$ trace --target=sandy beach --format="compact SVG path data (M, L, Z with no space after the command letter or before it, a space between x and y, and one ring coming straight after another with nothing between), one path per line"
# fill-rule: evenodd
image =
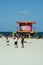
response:
M9 38L10 42L9 41L10 46L7 46L6 44L6 40L3 36L1 39L0 37L0 65L43 65L43 39L37 39L39 40L35 39L25 39L24 46L24 48L21 48L21 40L19 38L18 43L18 48L15 48L14 46L14 42L13 38Z

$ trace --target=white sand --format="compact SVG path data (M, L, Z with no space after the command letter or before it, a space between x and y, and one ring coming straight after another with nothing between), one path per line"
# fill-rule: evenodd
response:
M40 40L34 39L26 39L24 40L28 43L23 44L26 46L23 48L21 48L20 38L18 41L18 48L16 48L14 47L14 43L13 39L9 38L10 42L10 46L7 46L6 44L6 40L3 36L3 38L0 38L0 65L43 65L43 39L38 39Z

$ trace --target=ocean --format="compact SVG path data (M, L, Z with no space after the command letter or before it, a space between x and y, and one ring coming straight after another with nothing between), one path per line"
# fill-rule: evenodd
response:
M2 36L10 35L14 32L0 32L0 34L4 35ZM34 35L39 35L37 36L43 35L43 32L38 32Z
M0 32L0 34L5 35L3 36L10 35L14 32Z

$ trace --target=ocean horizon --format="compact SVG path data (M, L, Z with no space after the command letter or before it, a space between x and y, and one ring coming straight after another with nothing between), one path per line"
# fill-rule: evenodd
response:
M5 35L3 36L10 35L14 32L0 32L0 34ZM43 35L43 32L37 32L37 34L42 35Z

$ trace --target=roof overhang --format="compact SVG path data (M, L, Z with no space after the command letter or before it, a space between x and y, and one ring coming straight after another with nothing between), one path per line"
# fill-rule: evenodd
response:
M21 22L17 22L15 23L22 24L35 24L37 22L27 21L19 21Z

